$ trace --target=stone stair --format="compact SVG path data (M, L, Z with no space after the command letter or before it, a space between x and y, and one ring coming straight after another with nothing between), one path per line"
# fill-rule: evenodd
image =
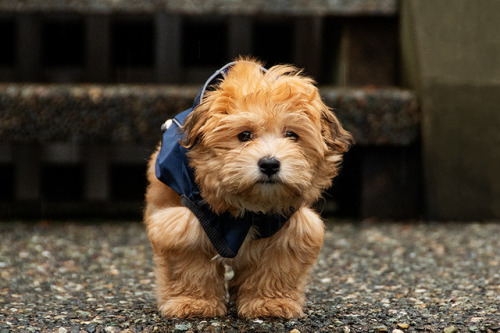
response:
M162 134L159 127L164 120L190 106L200 84L212 71L239 54L254 54L268 63L293 62L317 79L322 97L335 110L345 127L353 133L357 144L346 156L343 171L321 205L324 212L367 217L417 217L420 213L420 169L419 146L420 118L417 100L414 92L399 88L397 1L371 0L343 1L95 1L46 1L39 3L11 1L0 1L0 37L7 49L0 59L0 218L27 216L38 218L96 216L100 217L139 216L142 206L145 162Z

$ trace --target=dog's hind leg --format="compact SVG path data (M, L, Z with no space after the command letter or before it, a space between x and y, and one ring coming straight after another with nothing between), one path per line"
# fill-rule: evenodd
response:
M246 318L269 317L296 318L303 315L302 309L303 308L305 287L313 265L316 259L323 241L324 225L318 215L308 208L300 208L280 231L271 237L257 240L251 240L245 243L239 254L233 261L235 276L230 282L230 291L236 299L239 315Z
M146 214L146 222L148 234L154 250L156 285L156 292L158 307L163 316L171 318L208 317L223 316L226 312L225 299L226 295L224 279L224 266L220 261L212 260L215 253L195 216L185 207L172 207L158 210L151 214Z

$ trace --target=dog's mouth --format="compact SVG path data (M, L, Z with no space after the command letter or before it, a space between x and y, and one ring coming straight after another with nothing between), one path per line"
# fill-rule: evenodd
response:
M279 179L275 177L265 177L267 178L259 179L258 179L256 183L258 184L269 185L276 185L284 183Z

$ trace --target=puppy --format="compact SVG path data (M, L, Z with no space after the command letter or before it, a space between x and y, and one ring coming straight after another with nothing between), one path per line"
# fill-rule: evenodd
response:
M254 59L239 58L218 71L205 83L192 108L166 122L163 142L150 159L144 219L154 252L158 310L166 317L206 317L223 316L226 312L226 295L228 290L237 307L239 316L246 318L268 317L301 318L306 283L323 241L324 225L319 216L309 208L331 184L332 178L336 176L343 155L353 141L351 135L343 129L332 112L322 101L313 80L303 75L295 67L282 65L266 69ZM224 277L225 265L230 265L234 272L227 292Z

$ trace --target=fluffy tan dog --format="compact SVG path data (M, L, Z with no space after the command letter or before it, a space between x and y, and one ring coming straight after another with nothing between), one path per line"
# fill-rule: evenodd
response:
M231 265L235 276L229 282L229 294L235 300L239 316L248 318L265 317L301 317L306 283L323 241L324 225L319 216L309 208L331 184L332 178L337 175L339 163L352 141L351 135L343 129L332 112L322 101L312 79L304 76L293 66L275 66L267 70L254 60L241 58L225 67L200 94L199 101L178 129L180 142L187 155L188 167L199 193L199 201L207 212L198 214L198 208L191 207L194 199L159 180L158 151L151 157L148 170L149 184L146 195L145 222L154 253L158 308L165 317L204 317L221 316L226 313L225 265ZM239 226L249 224L240 234L241 241L230 249L220 234L222 229ZM213 227L202 222L207 214L220 223Z

